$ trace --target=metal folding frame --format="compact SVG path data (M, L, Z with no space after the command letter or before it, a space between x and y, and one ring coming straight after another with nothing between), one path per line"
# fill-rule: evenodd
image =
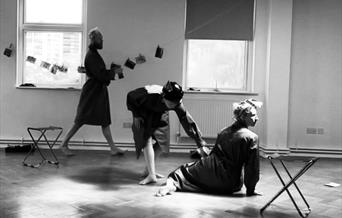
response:
M54 152L53 151L53 147L56 143L63 131L64 130L60 127L51 126L47 127L40 127L38 128L28 127L27 130L33 142L33 143L30 150L23 160L23 165L29 167L36 168L40 167L43 163L47 162L47 163L56 165L57 167L59 166L59 162ZM51 153L55 160L54 161L50 160L49 160L44 156L39 147L39 143L42 138L43 138L48 146ZM26 162L27 159L36 149L40 155L42 159L38 164L31 164ZM48 131L58 131L57 135L54 140L49 142L49 141L45 133ZM35 140L33 133L33 131L35 131L40 132L40 133L39 137Z
M299 215L304 218L308 216L310 214L311 210L310 206L309 205L304 196L295 182L298 179L310 168L314 165L313 164L320 158L313 158L309 160L297 174L293 177L291 175L284 163L280 158L277 158L282 165L290 179L290 181L285 184L285 183L278 170L272 160L274 158L270 156L266 157L268 158L272 166L283 186L283 188L276 194L275 194L273 198L263 206L260 210L260 214L262 215L265 209L277 198L285 191L286 191L294 205ZM299 208L293 197L288 189L292 184L293 184L301 197L307 208L306 207L307 212L302 212Z

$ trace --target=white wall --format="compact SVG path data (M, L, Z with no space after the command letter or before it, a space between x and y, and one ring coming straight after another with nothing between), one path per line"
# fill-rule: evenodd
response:
M291 66L290 110L291 113L289 121L289 145L294 147L305 148L310 148L342 149L342 85L342 1L338 0L298 0L294 1L293 20L293 36ZM306 134L306 128L324 128L324 135L312 134Z
M308 147L322 149L329 148L338 152L342 151L341 138L341 101L342 97L341 82L341 2L337 0L327 0L328 4L324 4L317 0L257 0L256 26L254 52L255 90L259 95L255 97L265 102L265 106L261 111L261 119L255 131L259 134L262 147L267 150L277 147L285 150L292 147ZM146 56L148 62L136 66L134 70L124 68L125 79L113 81L109 88L111 102L112 132L116 142L132 142L131 130L123 128L123 122L131 122L131 114L126 110L125 100L127 91L151 83L163 84L167 79L182 82L184 30L185 0L115 0L88 0L88 29L98 25L104 35L104 48L101 53L107 65L112 61L122 65L127 58L133 58L140 53ZM0 54L0 142L9 139L29 139L26 130L28 126L58 125L66 130L71 127L80 93L79 91L60 90L32 90L15 88L15 57L8 58ZM16 0L0 0L0 52L11 43L15 43L16 31ZM72 139L80 141L105 141L98 127L86 126ZM306 135L306 127L323 127L325 135ZM174 144L178 125L173 113L171 124L171 139ZM163 59L154 58L155 47L159 44L166 50ZM226 99L242 99L250 96L230 95Z
M266 133L265 148L286 149L287 147L287 138L288 134L287 129L288 125L289 103L289 80L290 74L291 52L292 8L292 0L271 0L268 9L267 44L266 63L265 90L265 111L267 115L265 119Z

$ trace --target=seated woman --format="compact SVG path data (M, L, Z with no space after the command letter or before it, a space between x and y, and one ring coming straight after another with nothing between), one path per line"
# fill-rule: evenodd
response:
M262 106L262 102L259 102L253 99L249 99L241 102L233 104L233 111L235 122L230 126L225 128L219 133L214 147L209 156L205 157L198 161L182 165L174 171L170 173L166 181L166 185L159 189L155 196L162 196L177 191L202 192L217 194L231 194L241 190L243 184L245 185L247 196L258 195L255 191L255 187L259 179L259 165L258 142L258 136L247 128L255 126L258 118L256 109ZM242 176L242 170L244 170L244 176Z

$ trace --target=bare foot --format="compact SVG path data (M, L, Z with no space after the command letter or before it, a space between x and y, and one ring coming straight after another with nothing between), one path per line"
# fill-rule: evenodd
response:
M124 155L124 153L128 150L123 150L119 148L115 147L111 147L111 151L110 152L112 156L120 156Z
M165 176L161 174L157 173L156 174L156 178L159 179L166 177Z
M157 181L157 179L155 175L149 175L138 183L140 184L138 185L144 185L152 183L156 183Z
M143 178L147 177L149 173L147 173L149 172L145 169L143 173L141 175L142 179ZM157 173L155 174L157 179L160 179L166 177L164 175Z
M62 152L65 156L74 156L75 154L68 148L69 147L64 146L60 147L60 148Z

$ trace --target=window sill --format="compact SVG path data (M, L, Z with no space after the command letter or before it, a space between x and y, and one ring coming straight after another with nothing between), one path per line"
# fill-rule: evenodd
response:
M67 87L69 88L65 87L38 87L22 86L16 86L17 89L31 89L38 90L36 89L47 90L64 90L75 91L79 91L83 88Z
M193 91L185 90L187 91L183 91L187 94L205 94L222 95L243 95L254 96L258 96L259 94L260 93L253 92L249 92L245 91L247 92L239 91L241 92L227 91Z

